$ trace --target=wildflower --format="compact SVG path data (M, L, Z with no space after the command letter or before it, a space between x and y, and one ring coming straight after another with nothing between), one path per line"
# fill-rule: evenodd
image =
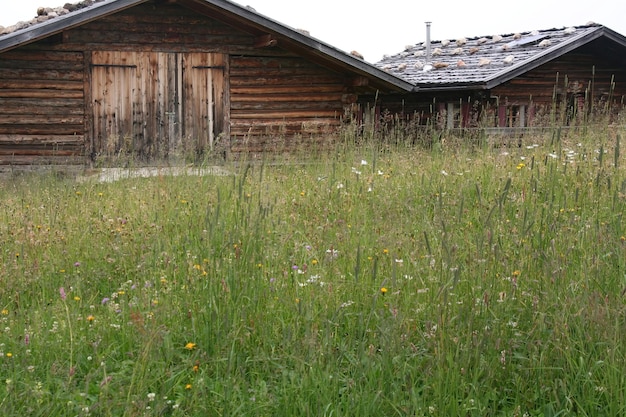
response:
M383 251L384 254L388 254L389 252L390 251L386 248L384 248Z
M74 301L80 301L81 298L78 296L74 296Z
M526 166L524 163L519 163L516 168L518 170L520 170Z
M5 356L8 358L10 358L14 355L10 352L7 352Z
M76 267L80 267L81 265L81 263L77 261L77 262L74 263L75 268Z
M318 260L316 259L314 259L311 261L312 265L316 265L318 262Z
M196 345L196 343L189 342L185 345L185 349L190 350L191 350L195 349Z
M102 305L106 305L110 300L110 298L106 297L104 297L101 302Z
M382 287L380 290L383 296L387 293L388 289L386 287Z
M366 166L364 165L368 165L368 162L365 160L361 160L361 165Z
M89 315L87 318L87 321L92 322L96 319L95 318L93 315Z
M65 301L66 297L66 293L64 289L64 287L60 287L59 292L60 292L60 296L63 301Z
M300 196L303 196L301 197L305 196L305 192L300 192Z
M3 309L0 313L3 315L8 315L9 313L9 311L7 309Z
M24 343L27 347L29 345L30 341L30 337L28 333L27 332L24 336Z
M521 271L520 270L517 270L513 271L512 275L516 277L520 275L521 273Z
M193 372L197 373L199 369L199 366L198 365L194 365L193 368Z
M156 394L154 393L148 393L147 395L148 401L154 401L156 396Z
M185 387L186 390L190 390L192 388L192 384L186 384Z

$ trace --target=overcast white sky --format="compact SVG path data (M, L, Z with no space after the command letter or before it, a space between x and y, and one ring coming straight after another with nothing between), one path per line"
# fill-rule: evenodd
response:
M393 0L239 0L239 4L252 6L256 11L291 27L308 30L314 37L347 52L357 50L370 62L377 62L385 54L401 52L406 45L425 41L425 21L432 21L431 36L433 40L453 39L461 37L486 36L585 24L590 21L602 24L626 36L626 0L563 1L549 0L524 0L514 1L492 0L449 0L445 1ZM38 6L56 7L75 0L0 0L3 4L0 13L0 25L8 26L22 20L29 20L34 17Z

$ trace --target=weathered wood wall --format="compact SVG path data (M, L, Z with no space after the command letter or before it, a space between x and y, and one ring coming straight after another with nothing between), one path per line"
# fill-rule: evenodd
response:
M132 138L132 150L159 156L174 142L168 135L195 137L199 147L217 146L233 152L253 152L271 149L290 149L304 144L311 147L322 146L339 122L345 106L354 101L353 91L343 75L313 63L278 45L272 47L256 46L259 35L246 32L212 17L200 15L194 0L165 1L155 0L65 31L51 38L0 55L0 163L68 162L68 158L87 158L102 154L106 150L120 151L124 136ZM99 104L103 97L104 88L117 104L130 102L131 110L122 108L123 113L132 113L132 119L114 120ZM223 90L216 93L199 72L190 78L169 69L177 62L190 74L190 68L207 67L206 72L223 84ZM214 119L203 118L199 106L214 106ZM201 134L217 124L221 130L203 138ZM185 97L189 99L188 108L180 110L180 104ZM205 61L217 56L224 56L223 62ZM111 79L127 79L128 83L116 84ZM110 135L117 136L119 142L109 143ZM212 71L208 67L224 67L219 71ZM134 61L124 67L123 59ZM177 118L165 117L175 111ZM140 101L137 97L138 92L145 94ZM152 79L158 85L148 87Z
M85 137L84 132L84 65L82 52L72 52L45 50L34 48L25 48L0 54L0 164L11 164L16 165L36 163L44 164L81 162Z

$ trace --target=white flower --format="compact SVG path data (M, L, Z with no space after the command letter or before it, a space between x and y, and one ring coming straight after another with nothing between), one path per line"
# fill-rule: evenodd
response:
M445 176L446 176L450 175L444 170L441 170L441 174Z
M361 160L361 165L366 166L364 165L368 165L368 162L365 160Z
M156 394L154 393L148 393L147 395L148 401L154 401L155 399Z

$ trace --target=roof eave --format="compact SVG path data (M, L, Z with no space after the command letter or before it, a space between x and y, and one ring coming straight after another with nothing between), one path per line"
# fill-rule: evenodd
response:
M294 42L305 48L308 53L322 59L326 59L330 58L350 67L362 75L368 75L377 78L389 86L407 92L413 91L414 86L412 83L388 73L380 69L374 65L344 52L326 43L309 36L305 35L294 29L231 1L227 0L199 0L202 2L208 3L223 10L245 19L249 22L255 25L260 29L267 30Z
M84 24L102 17L148 1L149 0L118 0L108 2L96 3L90 8L60 16L42 23L25 28L4 36L0 41L0 53L5 52L11 49L29 44L61 32Z

